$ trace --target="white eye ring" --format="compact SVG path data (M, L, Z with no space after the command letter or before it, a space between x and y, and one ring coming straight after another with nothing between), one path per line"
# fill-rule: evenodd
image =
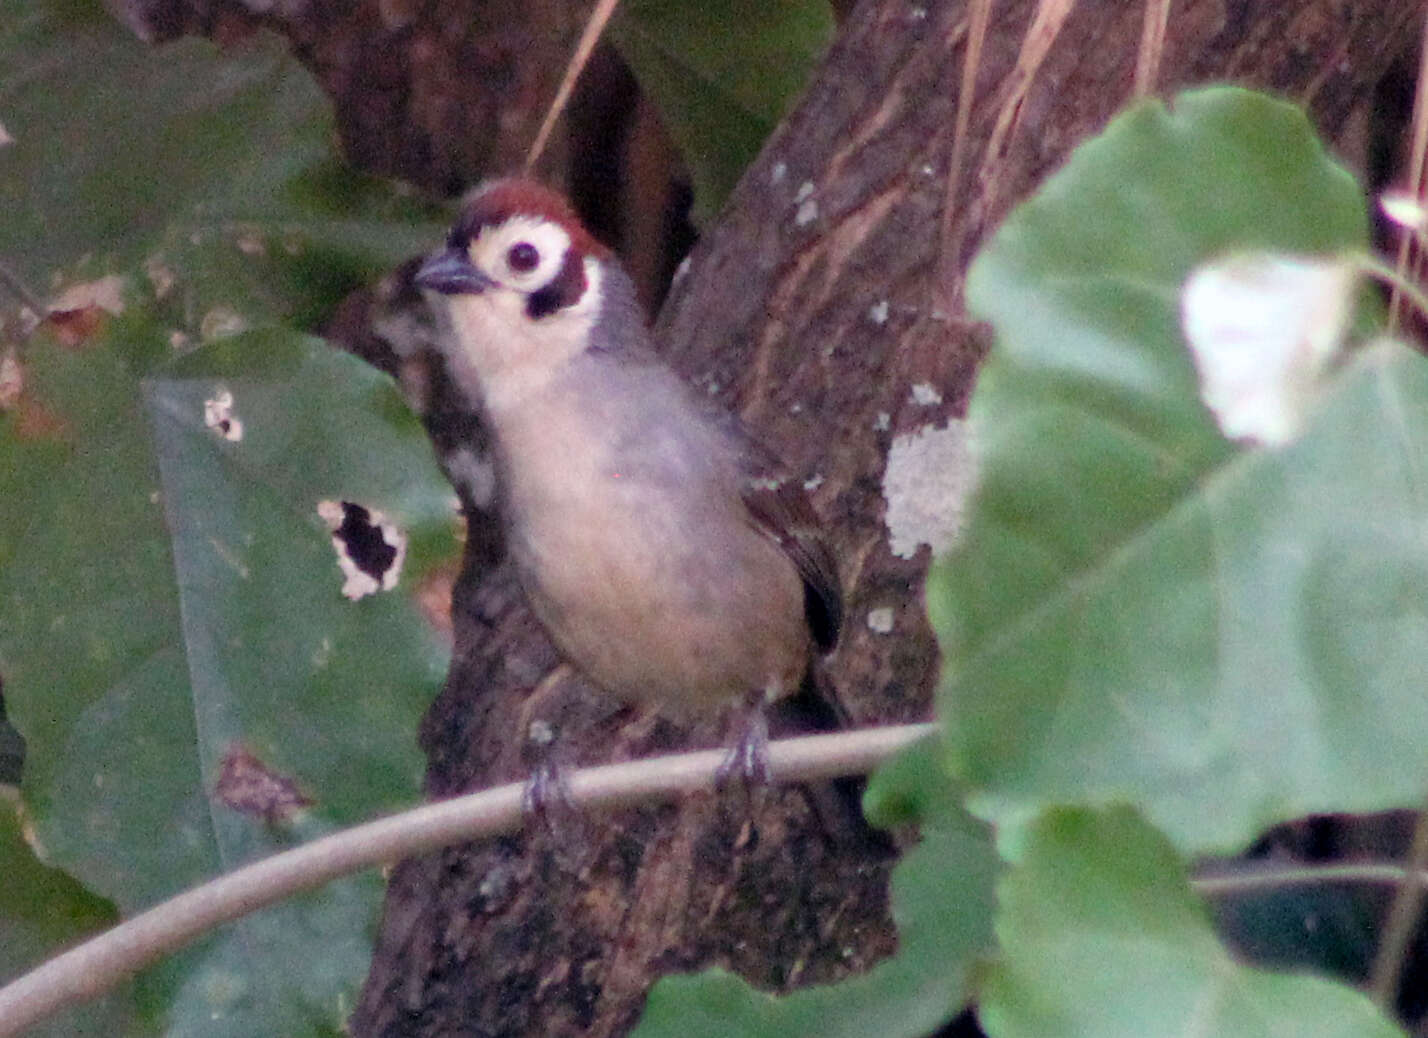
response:
M548 220L536 217L519 215L482 229L469 249L475 266L517 291L528 291L549 282L557 276L571 245L570 236L564 228Z

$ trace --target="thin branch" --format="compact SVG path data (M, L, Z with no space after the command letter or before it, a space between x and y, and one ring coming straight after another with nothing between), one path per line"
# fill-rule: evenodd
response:
M1408 878L1399 888L1390 907L1382 938L1371 970L1369 988L1374 999L1386 1014L1392 1015L1401 978L1407 946L1417 927L1425 892L1421 874L1428 865L1428 810L1420 811L1414 828L1406 865ZM1423 4L1424 21L1419 47L1419 75L1415 93L1410 164L1410 188L1413 198L1421 203L1424 195L1425 159L1428 155L1428 4ZM1403 298L1407 296L1422 310L1424 297L1413 288L1414 277L1409 273L1411 255L1415 274L1422 255L1411 248L1418 235L1403 234L1392 282L1388 324L1390 334L1396 329Z
M1159 75L1170 8L1170 0L1145 0L1145 7L1141 39L1136 63L1133 96L1139 98L1152 94L1155 90Z
M566 106L575 84L588 61L605 27L615 10L619 0L599 0L586 24L575 50L566 68L563 79L529 150L525 162L525 171L530 172L541 155L558 118Z
M43 319L49 309L28 288L20 277L4 262L0 260L0 285L7 289L25 306L34 312L36 319Z
M1423 196L1425 158L1428 154L1428 5L1424 5L1423 33L1420 42L1420 60L1413 112L1413 128L1410 161L1409 189L1414 198L1422 202ZM1395 266L1401 281L1408 279L1409 258L1414 236L1406 234L1401 239ZM1391 334L1396 328L1400 313L1401 297L1399 284L1395 283L1390 298L1388 325Z
M352 872L459 843L513 831L522 823L523 784L515 783L428 805L346 830L248 865L179 895L50 960L0 990L0 1038L16 1035L67 1005L99 996L132 974L221 925ZM712 787L725 752L713 750L575 771L569 777L570 796L577 807L588 809L612 808L655 800L668 800ZM771 775L776 782L802 782L866 773L896 753L937 730L933 724L882 727L772 742L769 747Z
M1428 295L1421 291L1411 280L1404 278L1396 268L1388 266L1371 255L1359 255L1352 257L1352 261L1360 271L1382 281L1390 287L1396 296L1400 295L1413 305L1423 319L1428 319Z
M1416 820L1404 869L1404 877L1393 898L1369 977L1369 991L1373 999L1388 1017L1393 1017L1408 945L1416 930L1424 899L1424 870L1428 868L1428 810L1421 810Z
M1428 810L1419 813L1414 829L1405 869L1406 877L1394 897L1370 975L1369 989L1374 1000L1387 1015L1392 1016L1405 960L1405 952L1416 929L1424 898L1423 870L1428 867Z
M1338 883L1353 883L1395 886L1403 882L1407 874L1401 865L1365 862L1337 865L1318 866L1272 864L1241 871L1220 873L1209 871L1191 878L1191 887L1201 895L1212 898L1222 898L1268 890L1280 890L1288 887L1328 885Z
M956 311L957 284L956 269L958 258L954 251L953 234L960 186L971 116L975 100L977 74L981 68L981 56L988 29L992 0L972 0L969 10L970 21L968 25L956 106L951 151L943 204L941 235L941 258L939 280L944 311L950 316Z

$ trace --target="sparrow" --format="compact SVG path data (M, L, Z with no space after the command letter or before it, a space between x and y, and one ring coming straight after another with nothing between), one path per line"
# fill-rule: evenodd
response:
M730 748L720 776L767 782L767 704L800 691L816 656L835 647L842 619L842 595L836 564L802 486L777 477L778 463L731 414L684 382L658 354L631 281L611 253L585 229L564 197L528 179L505 179L486 184L468 197L443 249L428 257L413 276L445 326L440 347L450 379L482 419L489 437L495 472L495 509L521 589L532 611L566 661L613 697L681 721L723 712L732 718Z

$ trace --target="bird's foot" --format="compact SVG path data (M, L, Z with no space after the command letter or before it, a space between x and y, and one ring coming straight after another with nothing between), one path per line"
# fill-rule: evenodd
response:
M560 866L570 872L579 873L588 865L588 853L592 844L588 820L573 798L565 774L554 753L556 735L553 727L543 722L535 722L530 727L529 745L534 759L531 773L523 793L523 809L533 841L548 843Z
M739 709L731 726L731 739L728 753L717 769L715 776L717 788L723 789L737 783L748 789L770 785L772 776L768 757L769 729L761 698L750 697Z
M729 751L715 772L716 789L722 790L734 789L742 808L742 826L734 844L740 848L757 843L758 835L755 820L767 799L772 779L768 753L769 732L761 696L751 696L735 714L730 730L731 738Z

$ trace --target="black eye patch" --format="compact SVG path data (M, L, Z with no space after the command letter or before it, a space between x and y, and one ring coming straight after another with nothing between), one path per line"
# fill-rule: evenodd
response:
M567 251L560 270L546 285L528 295L526 303L526 314L533 320L544 318L578 302L588 287L580 255L573 249Z

